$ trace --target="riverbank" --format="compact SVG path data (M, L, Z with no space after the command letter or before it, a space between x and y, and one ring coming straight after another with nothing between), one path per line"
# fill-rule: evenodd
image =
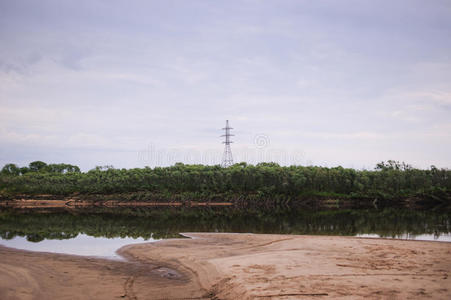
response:
M159 242L125 246L118 251L130 261L124 262L46 253L36 253L0 247L0 299L44 299L49 297L61 299L187 299L335 299L339 298L354 299L370 298L413 299L423 298L444 299L451 298L451 259L451 244L447 243L353 238L355 237L235 234L198 233L189 235L192 239L172 239Z

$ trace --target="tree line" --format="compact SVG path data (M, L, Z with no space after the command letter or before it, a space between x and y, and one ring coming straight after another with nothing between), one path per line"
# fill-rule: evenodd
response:
M89 195L97 194L108 195L122 193L134 195L130 200L149 200L153 197L169 200L182 196L188 199L242 199L282 198L293 201L301 198L321 197L389 199L394 200L409 197L420 197L450 203L451 185L451 170L432 166L428 169L418 169L404 163L390 161L378 163L374 170L361 170L339 167L299 166L281 166L275 163L261 163L253 165L238 163L226 168L220 166L190 165L179 163L169 167L118 169L111 166L97 167L86 172L81 172L78 166L67 164L49 164L39 161L32 162L26 167L20 167L14 164L6 164L0 172L0 194L3 198L19 194L37 194L70 195L75 193Z
M74 165L61 163L57 164L48 164L44 162L40 161L34 161L27 166L19 167L15 164L11 163L5 165L1 170L0 175L7 176L13 176L24 175L27 173L31 172L52 173L56 173L61 174L71 172L75 172L80 173L80 168Z

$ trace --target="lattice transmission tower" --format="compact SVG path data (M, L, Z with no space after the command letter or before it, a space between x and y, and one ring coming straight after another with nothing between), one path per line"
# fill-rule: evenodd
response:
M225 134L220 137L225 137L225 141L221 142L225 144L225 147L223 155L222 164L220 164L224 167L228 167L232 165L233 165L233 159L230 144L233 143L230 139L231 136L235 136L232 134L230 134L230 130L234 128L229 127L229 122L230 121L226 120L226 127L221 130L225 130Z

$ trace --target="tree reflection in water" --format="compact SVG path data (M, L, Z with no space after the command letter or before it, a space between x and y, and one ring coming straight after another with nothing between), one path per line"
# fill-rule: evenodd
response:
M407 235L431 234L437 237L451 232L451 212L420 211L396 209L386 209L380 210L370 209L360 210L290 211L270 212L248 211L244 212L233 208L154 208L150 209L136 208L123 208L115 209L99 208L95 209L72 211L19 211L7 210L0 211L0 238L5 239L11 239L17 236L26 237L28 241L37 242L47 239L71 239L82 233L88 236L114 238L114 237L151 238L157 239L179 237L179 232L239 232L324 235L343 235L352 236L360 234L376 234L383 237L396 237Z

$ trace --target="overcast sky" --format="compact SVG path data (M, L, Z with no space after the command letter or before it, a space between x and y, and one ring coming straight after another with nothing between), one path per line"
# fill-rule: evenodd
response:
M398 0L286 1L282 0L212 1L46 1L0 0L0 164L16 163L22 166L36 159L52 163L64 162L79 165L84 171L99 165L112 165L119 168L167 165L177 162L219 164L222 156L221 129L228 118L235 134L232 150L235 161L274 161L285 164L337 166L372 169L378 161L391 159L404 161L418 167L451 167L451 1Z

